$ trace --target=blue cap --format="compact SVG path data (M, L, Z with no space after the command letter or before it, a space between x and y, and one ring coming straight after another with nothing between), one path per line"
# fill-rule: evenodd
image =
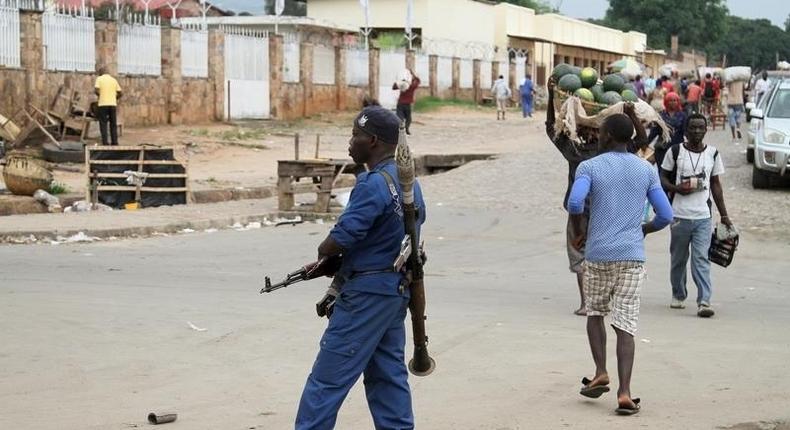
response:
M364 132L376 137L384 143L395 145L398 143L400 120L393 112L380 106L368 106L361 111L354 121L354 125Z

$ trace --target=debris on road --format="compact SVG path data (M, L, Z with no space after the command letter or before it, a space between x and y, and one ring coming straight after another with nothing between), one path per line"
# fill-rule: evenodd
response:
M148 416L148 422L155 425L169 423L176 421L178 415L174 413L159 413L151 412Z
M188 327L195 331L202 332L204 332L208 330L205 328L201 328L196 326L192 323L189 321L187 321Z

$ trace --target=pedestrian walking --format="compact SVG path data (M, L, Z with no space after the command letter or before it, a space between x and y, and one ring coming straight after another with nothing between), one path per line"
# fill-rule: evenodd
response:
M580 126L576 132L582 143L574 143L566 133L557 135L555 125L554 88L556 84L554 78L549 78L547 86L548 93L546 131L548 136L567 162L568 166L568 183L563 199L563 207L567 208L567 203L579 163L598 155L598 129ZM580 306L573 313L579 316L585 316L586 312L583 288L584 266L584 247L573 247L573 240L586 229L586 224L588 212L584 211L581 216L581 226L574 225L569 215L566 226L566 250L569 262L569 269L576 277L580 300Z
M110 145L118 146L117 129L117 106L122 94L122 90L116 79L109 74L105 67L100 67L97 72L98 76L95 81L95 92L98 97L98 118L102 143L104 145L108 145L108 136Z
M405 336L404 320L409 304L409 290L402 288L405 275L392 269L405 235L402 193L394 160L400 121L393 113L379 106L368 106L354 119L349 154L357 165L366 164L370 169L358 176L347 207L318 249L319 260L342 254L342 264L332 285L339 284L341 288L328 324L320 343L320 350L306 383L299 405L295 426L296 430L326 430L334 428L339 408L360 375L364 375L365 393L375 429L414 429L411 395L404 360ZM414 184L418 231L425 219L425 205L419 183Z
M686 142L672 147L661 165L661 179L664 189L673 195L672 205L675 219L671 227L671 269L670 278L672 289L672 298L670 307L674 309L684 309L687 296L687 265L690 257L692 278L697 288L697 316L702 317L710 317L714 315L714 310L711 306L712 287L710 273L710 263L708 251L710 247L712 234L712 224L711 197L715 203L723 224L732 227L724 201L723 188L720 177L724 172L723 162L717 149L703 143L707 128L707 120L703 115L693 114L687 119L686 134Z
M406 135L411 135L410 128L412 121L412 106L415 101L415 93L421 82L420 78L416 74L412 68L409 68L408 71L411 78L410 81L398 83L399 82L394 83L392 89L401 91L397 102L396 111L398 118L405 122Z
M686 114L689 115L693 113L700 113L700 104L702 96L703 91L700 80L697 80L690 84L687 91L686 106Z
M655 147L655 153L654 157L657 168L660 168L661 164L666 153L671 146L683 142L685 135L685 131L687 116L681 107L681 103L679 95L674 92L670 92L664 98L664 110L659 114L665 123L672 128L671 138L669 142L663 142ZM647 141L652 141L655 137L660 136L662 131L659 127L654 127Z
M534 85L532 79L531 74L527 73L525 78L520 87L521 101L523 118L532 117L533 105L533 97L535 93Z
M741 117L744 111L744 102L745 98L744 93L744 82L739 80L737 81L731 81L726 83L727 96L728 120L733 141L739 141L742 139L742 135L740 127Z
M641 99L644 100L646 99L647 95L645 88L645 84L642 80L642 79L641 75L637 75L635 79L634 86L635 87L637 96Z
M491 92L496 101L497 111L497 120L501 119L505 121L505 116L508 100L512 97L512 92L504 78L503 75L499 75L498 79L494 83L491 89Z
M593 379L583 378L580 394L594 399L609 391L609 379L606 363L606 330L603 318L611 313L611 322L617 337L617 361L619 381L616 413L624 415L632 415L640 411L640 399L632 396L631 381L635 349L634 339L639 315L641 291L646 278L644 244L644 236L665 227L672 220L672 209L662 189L657 171L647 162L627 150L635 128L641 126L633 113L633 104L625 108L629 115L617 114L607 117L602 124L599 138L602 154L580 163L567 205L574 223L578 225L580 232L573 242L580 249L586 241L584 290L587 314L587 334L595 366ZM651 221L642 225L645 198L656 209L656 217ZM585 202L589 198L589 228L583 231Z
M703 82L702 89L703 87L703 103L705 115L709 117L713 114L716 109L716 106L719 92L718 83L712 79L712 74L707 73Z
M761 78L757 80L754 87L755 97L755 104L759 104L763 96L769 89L768 74L766 71L762 71Z

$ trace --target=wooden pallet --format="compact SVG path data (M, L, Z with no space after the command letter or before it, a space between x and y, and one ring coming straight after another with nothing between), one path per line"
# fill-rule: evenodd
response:
M101 192L127 192L134 193L133 201L139 202L143 201L143 193L167 193L184 194L183 202L187 203L191 202L191 194L187 164L178 160L154 160L146 158L146 152L150 153L154 151L171 151L175 159L175 147L150 145L138 146L114 146L92 145L85 147L86 181L86 200L94 202L100 200ZM140 173L149 173L146 180L167 179L183 179L183 186L151 186L144 184L133 185L125 184L126 175L122 171L131 170ZM182 166L184 173L162 173L150 172L151 169L162 166ZM123 170L120 172L109 172L105 170ZM104 182L114 182L110 184Z
M321 159L309 159L307 160L278 160L278 206L280 211L288 211L293 210L295 205L294 196L296 192L295 183L302 178L312 178L316 185L315 190L317 196L313 211L319 213L328 213L332 190L340 174L354 172L358 166L351 160Z

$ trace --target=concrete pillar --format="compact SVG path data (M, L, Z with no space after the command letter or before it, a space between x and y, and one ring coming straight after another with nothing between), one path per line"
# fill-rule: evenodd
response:
M379 95L379 74L380 50L377 48L369 48L369 95L371 98L378 99Z
M336 108L339 110L346 110L348 102L347 99L348 90L346 79L346 49L341 46L335 46L335 75L336 97Z
M311 102L313 95L313 45L308 43L302 43L300 47L300 81L303 86L304 91L303 95L302 112L302 116L306 117L312 114L312 107Z
M452 87L451 85L452 93L452 98L455 99L459 98L460 94L460 58L454 57L452 59Z
M429 55L429 77L430 95L433 97L439 97L438 84L438 55Z
M282 35L270 35L269 40L269 51L270 79L269 85L270 97L270 114L272 118L279 119L283 119L282 93L283 83L283 75L284 47Z
M508 60L508 84L514 97L519 92L517 87L518 83L523 77L516 76L516 67L515 63Z
M97 69L100 67L105 67L110 75L118 76L118 59L117 52L118 26L116 21L95 21L95 28L96 62Z
M42 53L44 52L43 42L42 13L37 11L20 11L20 49L21 55L20 62L21 68L25 70L25 100L20 102L26 105L31 103L42 109L49 108L43 104L46 93L44 86L44 69L45 65ZM6 115L12 115L13 111Z
M182 124L184 120L182 110L183 105L182 82L181 55L181 30L173 27L162 27L161 32L161 68L162 78L166 79L169 90L166 96L167 110L167 123L177 125Z
M473 62L473 98L476 103L480 103L482 99L482 89L480 76L481 66L481 60L475 59Z
M218 121L224 120L225 102L225 88L224 51L224 34L217 30L209 30L208 64L209 68L208 78L211 82L214 92L214 118Z

